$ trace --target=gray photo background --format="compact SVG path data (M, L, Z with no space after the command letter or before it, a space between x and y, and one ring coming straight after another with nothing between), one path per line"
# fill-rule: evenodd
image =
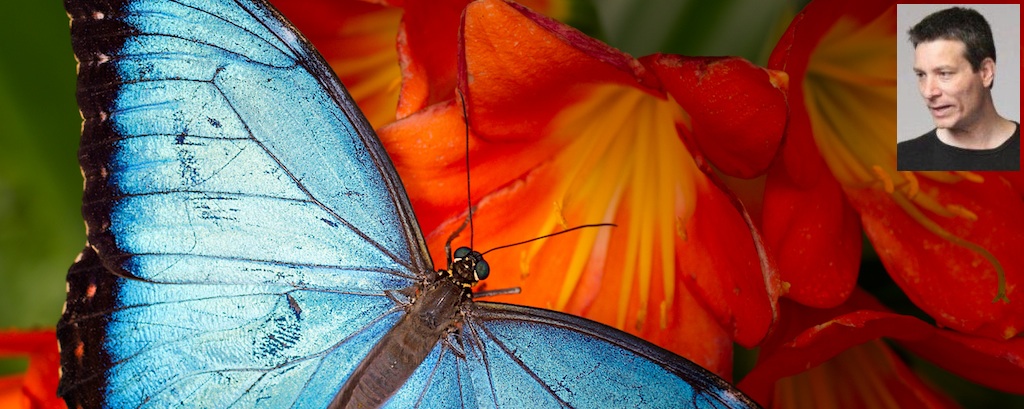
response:
M914 49L908 39L907 32L911 27L932 12L955 6L950 4L923 5L915 4L897 4L897 138L900 142L918 137L934 128L934 123L917 88L917 80L913 72ZM996 75L992 91L996 109L1001 116L1019 122L1020 118L1020 12L1020 4L999 4L995 5L967 4L962 6L975 9L985 17L992 29L996 50Z

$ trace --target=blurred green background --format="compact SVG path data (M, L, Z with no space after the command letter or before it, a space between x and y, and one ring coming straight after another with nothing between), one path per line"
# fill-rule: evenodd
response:
M0 25L0 127L0 329L53 327L58 319L64 295L64 274L84 242L84 229L79 209L82 185L76 154L81 121L74 99L75 63L70 47L67 18L60 1L19 1L17 14ZM571 24L635 56L661 52L695 55L740 55L762 66L776 41L804 0L731 0L713 1L691 0L576 0ZM928 381L951 394L966 407L1024 407L1024 397L1003 394L973 385L910 356L911 363ZM860 285L885 298L897 311L915 313L914 308L894 286L867 244ZM737 358L737 376L748 370L757 352L739 350ZM24 363L0 360L0 374L24 369Z
M82 186L76 153L81 120L74 100L75 78L75 62L70 47L67 17L60 1L19 2L17 15L0 24L0 130L0 328L53 326L59 316L64 294L64 274L84 242L84 227L79 210Z

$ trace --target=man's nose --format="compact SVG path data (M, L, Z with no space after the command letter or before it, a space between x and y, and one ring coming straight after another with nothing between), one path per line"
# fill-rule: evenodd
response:
M941 91L937 85L936 80L931 76L925 76L921 81L921 92L923 96L927 99L932 99L940 95Z

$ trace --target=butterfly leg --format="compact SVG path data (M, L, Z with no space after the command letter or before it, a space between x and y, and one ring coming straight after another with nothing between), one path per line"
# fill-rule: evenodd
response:
M466 359L466 355L465 351L458 338L455 331L450 331L446 336L441 339L441 341L446 349L450 349L458 358L464 360Z
M397 304L403 306L407 308L411 305L415 297L401 290L385 290L384 293L385 296L390 299Z

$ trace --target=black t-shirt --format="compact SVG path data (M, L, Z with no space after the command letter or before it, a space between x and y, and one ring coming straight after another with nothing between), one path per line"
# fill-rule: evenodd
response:
M935 129L917 138L899 143L897 147L897 169L902 171L911 170L958 170L981 171L1015 171L1020 169L1020 124L1016 123L1016 129L1012 136L1001 145L993 149L979 150L964 149L948 145L940 141Z

